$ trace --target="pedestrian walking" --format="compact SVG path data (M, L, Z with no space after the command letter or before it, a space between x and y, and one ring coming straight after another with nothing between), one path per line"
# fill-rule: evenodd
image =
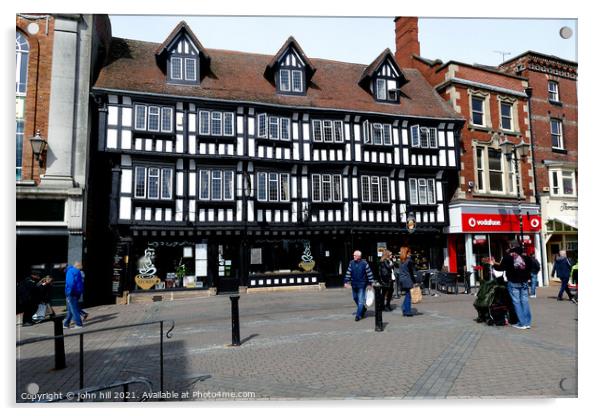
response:
M34 324L33 316L37 310L40 298L40 291L38 287L38 282L40 281L41 275L40 271L31 268L30 275L23 279L17 286L17 312L23 312L22 321L22 326L30 326Z
M577 303L577 300L573 296L569 290L568 285L571 270L572 266L569 260L566 256L566 251L560 250L558 255L556 258L552 271L552 276L556 275L561 281L561 287L556 300L561 301L563 298L563 293L566 292L569 298L573 303Z
M351 287L352 291L353 299L357 306L355 321L358 321L365 317L366 309L365 305L366 295L366 289L372 286L374 278L370 267L366 261L362 259L362 253L357 249L353 254L353 260L350 261L344 280L344 284L346 288Z
M398 257L394 256L393 255L391 259L393 263L393 273L394 279L395 293L393 297L396 299L400 299L400 292L399 271L399 261Z
M63 324L63 328L69 328L72 318L75 324L75 329L79 329L82 328L81 314L78 303L80 297L83 293L83 283L81 271L82 267L81 262L77 261L74 264L69 266L66 271L65 290L67 309L67 315Z
M531 267L530 290L530 298L536 298L536 289L538 285L538 274L541 270L541 266L540 262L536 258L535 252L532 252L530 258L531 256Z
M402 303L402 315L409 317L413 316L411 306L411 296L410 291L413 286L415 280L414 265L409 247L404 246L400 248L399 263L399 281L402 289L405 293Z
M391 259L391 251L385 250L383 253L379 266L379 282L382 287L385 304L383 309L386 311L392 311L391 304L391 300L393 295L394 285L393 267L393 263Z
M38 281L36 285L38 293L38 301L37 310L32 319L36 322L40 322L47 318L46 316L54 317L55 313L51 305L51 301L53 278L49 275L45 276L45 277Z
M518 320L518 322L512 326L518 329L530 329L532 318L529 304L528 285L528 281L531 275L531 260L529 256L523 255L523 250L518 241L514 240L509 242L509 248L498 264L492 257L489 264L495 269L499 271L504 271L507 279L507 288L513 304Z
M89 315L83 308L83 301L84 303L83 296L83 292L78 299L78 304L82 321L86 321ZM80 270L82 278L82 286L84 285L85 279L85 272L82 270Z

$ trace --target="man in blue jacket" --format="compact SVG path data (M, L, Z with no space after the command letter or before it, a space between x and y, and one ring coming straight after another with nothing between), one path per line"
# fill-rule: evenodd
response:
M357 306L355 321L358 321L364 317L366 312L365 302L366 298L366 289L369 285L371 288L373 281L373 274L367 262L361 258L362 254L360 251L355 251L353 255L354 259L349 264L344 280L346 289L351 286L352 289L353 299Z
M553 276L556 274L561 280L561 287L557 297L557 301L561 301L563 297L563 292L566 292L569 298L573 303L577 303L576 299L573 296L568 288L569 281L571 268L572 266L566 255L566 251L560 250L558 255L554 263L553 268L551 275Z
M76 261L74 264L69 266L66 271L65 290L67 309L67 315L65 320L63 323L63 328L69 328L72 318L75 324L75 329L79 329L82 328L81 313L79 308L78 301L83 292L83 281L81 272L82 266L80 262Z

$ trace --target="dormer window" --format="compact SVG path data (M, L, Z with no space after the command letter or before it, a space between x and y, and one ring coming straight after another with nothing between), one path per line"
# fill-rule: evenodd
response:
M289 95L305 95L311 78L315 72L315 69L298 44L293 37L289 38L268 64L264 73L265 78L275 85L277 93Z
M399 103L401 86L408 82L407 81L396 62L390 50L386 49L382 54L365 69L359 81L359 85L372 95L374 99L379 102L392 103Z
M174 84L199 84L203 74L209 71L210 58L206 51L185 22L180 22L164 42L159 47L155 53L160 64L165 70L167 82Z

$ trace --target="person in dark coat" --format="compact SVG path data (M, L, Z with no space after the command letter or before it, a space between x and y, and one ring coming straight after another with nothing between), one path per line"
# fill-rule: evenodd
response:
M352 291L353 299L357 306L355 321L358 321L365 317L366 309L365 305L366 297L366 289L373 286L372 285L374 278L370 267L366 261L361 259L362 253L358 250L353 253L354 258L350 261L344 280L345 288L351 287Z
M24 326L29 326L34 324L33 317L40 301L40 292L37 284L42 276L38 270L32 269L29 276L24 279L18 284L17 289L18 304L19 308L23 313L22 324Z
M535 252L531 252L531 261L532 265L531 268L530 291L530 298L536 298L536 289L538 285L538 274L541 270L541 266L538 260L537 260Z
M410 290L413 286L415 280L414 273L414 263L411 257L411 253L409 247L401 247L399 259L399 280L402 290L405 291L404 299L402 303L402 310L403 316L412 317L411 299Z
M530 257L523 255L523 250L518 241L514 240L509 242L509 248L498 264L493 258L489 261L494 269L505 272L508 281L507 286L508 292L510 296L518 319L518 323L511 326L520 329L530 329L532 318L529 303L528 286L528 282L531 276L531 264Z
M389 250L385 250L381 258L379 266L379 282L382 287L385 304L383 309L386 311L392 311L391 305L391 301L393 294L393 282L394 284L393 275L393 263L391 259L391 254L392 254Z
M577 303L576 298L575 300L568 288L568 283L569 281L571 268L572 266L569 260L566 256L566 251L561 250L554 263L551 275L553 276L556 274L561 281L561 287L557 297L557 301L561 301L563 297L563 292L566 292L569 298L572 302Z

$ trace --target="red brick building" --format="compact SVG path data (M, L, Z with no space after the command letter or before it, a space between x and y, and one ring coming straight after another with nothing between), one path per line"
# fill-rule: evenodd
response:
M33 266L56 278L56 297L61 295L62 266L83 258L85 241L87 166L89 134L88 106L90 101L89 88L99 58L103 59L103 38L107 37L108 17L76 14L16 14L16 21L16 215L17 279L24 278ZM39 142L34 153L32 142Z
M444 99L448 101L457 112L467 119L461 132L459 185L450 204L450 225L447 230L448 236L448 266L451 272L461 273L475 269L482 274L487 272L482 259L491 255L499 259L507 245L508 240L520 238L521 232L527 251L534 250L540 255L540 238L541 220L539 207L536 202L532 160L527 88L528 78L510 73L505 73L496 68L451 61L430 60L420 56L420 47L418 39L418 19L414 17L399 17L395 20L396 28L396 59L401 68L417 68ZM514 144L517 153L511 152Z
M499 70L527 78L532 89L531 107L532 111L531 126L534 145L535 181L538 199L541 204L543 223L542 232L546 247L544 254L550 271L555 256L559 250L566 250L570 258L577 259L577 212L577 175L578 126L577 77L577 63L556 57L528 51L501 64Z

